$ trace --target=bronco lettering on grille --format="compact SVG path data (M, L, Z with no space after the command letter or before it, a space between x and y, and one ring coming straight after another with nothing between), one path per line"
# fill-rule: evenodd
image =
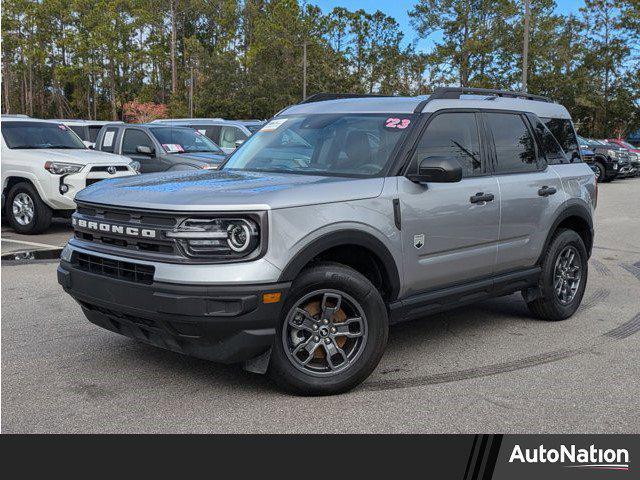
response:
M124 235L151 238L156 238L157 234L156 230L136 227L117 225L101 222L93 221L89 221L72 217L72 226L97 231Z

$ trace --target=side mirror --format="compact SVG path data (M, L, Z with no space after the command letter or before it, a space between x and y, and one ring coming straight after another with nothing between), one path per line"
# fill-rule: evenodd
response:
M147 146L138 145L136 148L136 151L141 154L149 155L153 155L155 152L154 148Z
M88 148L90 149L94 149L95 145L93 142L85 140L83 140L83 144Z
M462 169L456 158L441 156L429 156L420 161L418 165L417 173L407 174L407 177L410 181L418 183L426 183L430 182L443 183L459 182L462 178Z
M241 146L244 142L244 140L236 140L235 143L235 148L237 148Z

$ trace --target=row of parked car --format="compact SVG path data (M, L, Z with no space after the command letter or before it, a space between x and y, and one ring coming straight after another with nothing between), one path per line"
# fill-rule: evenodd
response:
M35 119L22 115L2 115L2 212L16 231L25 234L36 234L48 229L52 216L69 216L75 208L74 198L77 192L99 180L143 173L216 168L242 143L266 123L260 120L227 120L220 118L163 119L144 124L128 124L123 122L68 119L47 120ZM640 175L640 149L620 139L595 140L578 137L581 157L590 165L600 182ZM557 138L565 138L562 131L553 131ZM562 129L562 125L551 124L550 128ZM572 151L576 144L567 146L566 151Z
M137 124L69 119L45 120L31 118L24 115L2 115L2 213L17 233L34 234L47 230L54 216L69 216L76 207L74 199L77 192L94 183L106 179L143 173L217 168L230 153L266 122L258 120L180 119L157 120L147 124Z
M621 139L606 139L600 140L578 137L583 160L588 163L597 176L599 182L608 182L618 178L623 178L640 176L640 148L637 147Z

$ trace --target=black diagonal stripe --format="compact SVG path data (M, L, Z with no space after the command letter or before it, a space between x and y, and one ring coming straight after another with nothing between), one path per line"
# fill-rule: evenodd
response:
M472 476L470 480L478 480L485 453L489 439L490 435L482 435L482 437L476 458Z
M469 474L471 470L471 466L473 462L475 452L477 444L478 444L478 439L479 435L475 434L474 437L470 452L469 453L468 461L466 467L464 475L464 480L469 480Z
M492 479L495 467L499 453L503 437L500 433L499 435L494 435L493 440L491 446L489 450L488 460L487 460L482 478L482 480L490 480Z

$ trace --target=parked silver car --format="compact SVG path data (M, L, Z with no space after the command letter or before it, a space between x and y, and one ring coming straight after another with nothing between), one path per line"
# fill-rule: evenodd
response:
M593 244L593 214L596 203L596 181L590 168L563 148L540 118L565 120L575 136L567 109L540 97L512 92L443 88L424 98L375 97L310 100L283 110L230 156L220 170L153 174L94 185L77 195L78 209L72 220L76 235L64 249L58 273L59 284L78 301L91 323L163 348L220 362L242 362L252 371L267 372L284 388L303 394L333 394L351 389L367 378L379 362L386 345L389 325L490 297L520 292L533 315L549 321L568 319L579 307L587 281L587 263Z

